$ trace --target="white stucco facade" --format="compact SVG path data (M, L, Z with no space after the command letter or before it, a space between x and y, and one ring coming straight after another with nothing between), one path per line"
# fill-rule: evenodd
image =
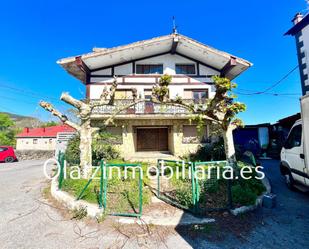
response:
M167 151L176 156L181 156L196 151L201 144L206 142L210 134L210 125L206 126L203 132L203 141L198 138L195 124L190 122L191 114L187 110L160 105L150 101L151 89L158 84L162 75L166 74L171 76L171 82L169 86L169 97L173 99L179 97L191 104L201 104L214 97L216 89L213 80L213 76L222 76L233 79L252 65L250 62L219 50L215 49L183 35L174 33L169 35L154 38L108 49L95 48L93 52L75 57L64 58L57 62L72 75L86 83L86 97L90 102L99 99L104 89L109 89L116 76L117 86L114 106L105 106L93 109L92 117L92 126L101 126L104 120L110 116L121 105L129 102L132 97L132 89L136 89L138 98L144 101L118 114L115 118L115 125L121 129L113 129L121 138L121 142L116 145L124 157L128 158L137 151Z
M56 138L17 138L16 145L16 149L19 150L55 150L56 146Z

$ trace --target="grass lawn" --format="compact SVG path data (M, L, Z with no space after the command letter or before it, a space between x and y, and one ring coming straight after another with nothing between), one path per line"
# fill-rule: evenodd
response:
M138 212L139 204L139 186L138 171L136 171L135 179L133 179L133 174L132 170L128 169L127 172L127 179L124 178L124 169L120 167L121 176L123 177L119 178L117 177L118 171L109 169L108 177L109 173L112 176L108 178L107 187L107 211L114 213L114 212L121 213L125 212L134 213ZM88 181L84 179L73 179L69 178L70 173L67 173L68 178L63 181L62 189L77 198ZM81 197L81 199L87 201L91 203L99 204L100 180L99 181L100 171L95 177L99 179L93 179L92 181ZM145 176L142 181L143 197L143 206L149 204L152 196L151 192L145 185L148 180ZM107 162L113 164L119 164L132 163L130 162L126 162L122 160L117 159ZM143 172L146 173L147 167L148 165L145 163L141 163Z

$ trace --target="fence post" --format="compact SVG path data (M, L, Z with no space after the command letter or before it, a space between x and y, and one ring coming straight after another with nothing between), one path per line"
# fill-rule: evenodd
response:
M195 177L194 163L190 162L188 162L189 168L190 166L191 176L191 181L192 193L192 197L193 207L197 206L196 205L196 192Z
M63 175L64 161L65 157L64 154L60 153L62 154L59 154L59 157L60 171L58 185L58 189L62 190L60 189L62 189Z
M161 172L160 159L158 159L157 162L158 175L157 182L157 196L160 197L160 176Z
M108 168L105 163L104 161L103 166L103 180L104 178L103 185L103 203L104 211L106 210L107 196L107 175L108 171L107 173Z
M104 163L103 158L100 162L100 185L99 200L99 208L102 208L103 204L103 198L102 200L103 190L103 165Z
M231 181L230 176L228 180L227 180L228 196L228 208L231 209L232 209L233 205L232 194L231 188L232 186L231 182L232 184L232 179ZM234 171L234 167L232 167L233 169Z
M139 166L140 171L139 174L139 214L142 215L143 205L143 193L142 178L142 169L140 164Z

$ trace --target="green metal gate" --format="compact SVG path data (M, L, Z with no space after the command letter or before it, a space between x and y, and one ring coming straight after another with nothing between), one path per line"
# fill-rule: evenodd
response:
M227 209L231 207L231 185L230 180L226 180L222 178L222 172L225 166L227 166L227 161L190 162L158 159L157 164L158 172L157 176L156 193L158 198L170 204L193 213L201 215L208 211L218 211ZM181 174L175 175L176 167ZM171 176L171 170L175 170L173 176ZM165 167L165 170L161 169Z
M110 215L119 216L124 216L139 217L142 215L143 201L143 183L142 179L143 175L141 164L113 164L103 163L103 205L105 212ZM120 170L121 174L125 174L126 171L128 177L123 176L119 179L113 177L113 174L109 174L113 168ZM135 168L138 172L138 177L137 181L135 181ZM136 191L138 191L138 196L136 195Z

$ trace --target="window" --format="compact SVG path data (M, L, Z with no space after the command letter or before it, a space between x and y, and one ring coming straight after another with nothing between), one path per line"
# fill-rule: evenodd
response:
M33 144L37 144L38 143L38 139L33 139Z
M195 71L195 65L193 64L176 64L176 74L182 74L191 75L196 74Z
M201 103L205 102L206 99L208 99L208 89L185 89L184 92L184 98L187 99L193 99L195 103Z
M49 144L51 144L53 140L54 139L49 139Z
M138 64L140 65L136 65L136 73L139 74L163 74L163 64Z
M182 142L187 144L190 143L204 143L208 141L208 136L207 127L203 128L206 130L202 131L199 135L199 133L196 126L194 125L184 125L183 128L183 140Z
M149 100L151 100L152 94L152 90L150 89L144 89L144 99Z
M195 102L204 102L208 97L208 91L206 90L193 90L193 98Z
M132 90L130 89L118 89L117 91L116 89L115 95L115 99L132 99Z
M5 151L9 149L7 148L0 148L0 152L4 152Z
M291 131L287 139L284 147L287 149L291 149L295 147L299 147L301 145L302 131L302 125L296 125Z

